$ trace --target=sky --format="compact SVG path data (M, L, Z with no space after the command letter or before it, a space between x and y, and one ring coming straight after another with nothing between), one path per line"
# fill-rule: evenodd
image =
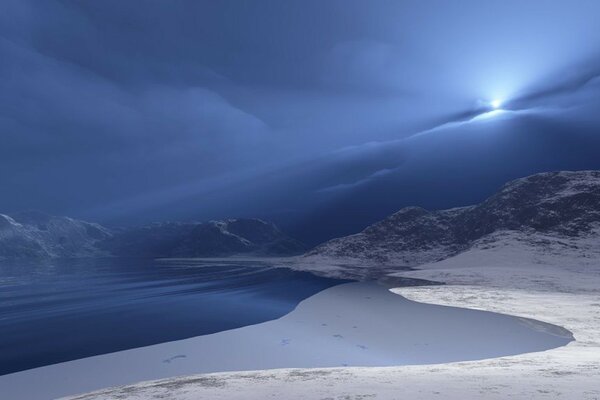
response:
M101 1L4 0L0 20L0 213L30 208L119 226L167 220L202 220L233 217L258 217L272 220L309 244L357 231L404 206L417 205L432 209L468 205L486 198L508 180L538 172L565 169L600 169L600 30L597 25L600 3L596 1L333 1Z

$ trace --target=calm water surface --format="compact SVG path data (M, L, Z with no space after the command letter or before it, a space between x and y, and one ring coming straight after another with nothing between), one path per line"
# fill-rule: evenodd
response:
M262 265L168 262L139 259L89 259L52 261L40 263L0 262L0 375L69 360L211 333L258 323L281 317L289 312L302 300L343 281L318 277L308 273Z

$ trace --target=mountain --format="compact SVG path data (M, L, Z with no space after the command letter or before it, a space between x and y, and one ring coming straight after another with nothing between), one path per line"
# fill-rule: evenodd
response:
M479 204L445 210L431 211L418 207L407 207L353 235L331 240L308 252L303 258L308 261L326 258L351 261L375 261L381 264L411 266L443 259L477 246L490 246L508 236L540 245L550 240L565 246L577 246L577 240L598 235L600 245L600 171L563 171L537 174L509 182L498 192ZM241 254L252 255L290 255L302 253L304 246L281 231L274 224L257 219L232 219L199 223L159 223L146 226L111 231L99 225L66 217L56 217L37 212L24 212L0 216L0 258L81 257L103 255L151 257L215 257Z
M66 217L51 216L37 211L27 211L8 215L0 214L0 259L7 258L13 259L18 258L45 258L68 257L81 257L103 255L102 251L95 247L97 243L110 237L111 233L105 228L99 225Z
M474 246L489 246L509 236L541 245L548 241L558 241L565 246L577 246L577 240L598 236L600 246L600 171L588 171L568 172L564 171L537 174L507 183L498 192L481 203L476 205L432 212L419 207L407 207L353 235L331 240L317 247L305 255L307 259L330 258L352 260L375 261L382 264L412 266L443 259L464 251Z
M468 120L451 116L412 136L386 141L375 141L335 150L256 176L240 180L205 200L203 194L193 195L157 206L157 210L168 208L163 215L178 212L177 219L190 214L202 216L220 212L224 204L242 215L259 215L274 219L291 235L313 247L327 240L355 233L407 206L417 205L433 211L482 202L506 182L518 178L548 171L573 170L600 170L600 137L596 125L585 123L600 109L600 78L593 86L580 95L595 100L588 105L570 98L555 109L550 107L525 106L476 116ZM203 205L200 211L197 206L200 201Z
M289 255L302 253L305 249L304 245L298 241L286 235L273 224L259 219L229 219L220 221L212 221L200 223L178 223L170 222L153 224L146 226L129 229L118 232L100 244L101 248L115 255L123 256L170 257L212 257L242 254L267 255Z
M232 219L199 223L179 223L173 222L157 223L141 227L110 230L98 224L78 220L67 217L53 216L35 211L26 211L8 215L0 214L0 259L36 259L104 256L149 257L205 257L228 256L240 254L264 255L287 255L300 254L306 250L302 243L288 236L271 223L256 219Z

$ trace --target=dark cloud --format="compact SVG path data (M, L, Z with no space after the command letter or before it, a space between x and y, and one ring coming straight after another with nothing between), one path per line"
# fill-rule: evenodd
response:
M5 0L0 18L0 179L3 189L0 211L34 208L112 223L125 223L172 218L211 218L246 215L275 219L312 242L357 229L404 205L417 204L435 208L477 201L508 178L548 169L597 168L597 118L600 33L596 21L600 6L597 1L510 1L495 3L476 1L308 1L88 1L78 2ZM501 118L477 120L496 98L508 112Z

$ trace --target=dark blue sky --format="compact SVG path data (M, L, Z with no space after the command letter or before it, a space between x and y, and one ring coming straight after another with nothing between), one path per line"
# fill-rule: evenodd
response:
M272 219L310 243L353 231L411 203L433 208L461 205L481 200L506 180L544 170L600 168L600 30L597 23L600 7L598 1L284 1L83 1L79 2L4 0L0 22L0 213L31 208L114 224L126 224L168 219L206 219L233 216L256 216ZM503 111L483 117L493 100L501 100Z

